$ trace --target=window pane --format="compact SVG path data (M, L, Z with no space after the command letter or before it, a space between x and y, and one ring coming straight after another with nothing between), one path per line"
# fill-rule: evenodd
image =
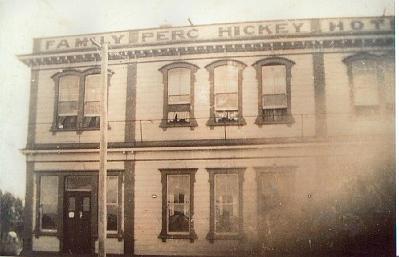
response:
M176 68L168 71L168 96L169 104L179 104L190 103L190 90L191 72L189 69L183 68Z
M117 231L118 215L118 206L116 205L107 205L107 231Z
M107 176L107 203L118 203L118 176Z
M55 230L57 229L56 223L57 225L57 218L58 214L57 210L58 206L58 176L41 176L40 181L40 211L41 215L40 220L40 229Z
M73 116L77 115L78 111L78 105L77 101L65 101L63 102L59 101L58 104L58 115L61 116Z
M215 177L215 231L220 233L233 232L238 232L239 224L239 205L238 201L239 193L238 174L216 174Z
M167 175L167 185L168 207L168 232L189 232L190 198L190 179L189 175Z
M168 122L171 123L188 123L190 119L190 113L188 112L168 112Z
M354 105L379 105L379 98L377 76L377 71L376 62L372 60L362 60L353 62L353 81Z
M285 94L267 94L262 96L262 103L263 109L272 109L283 108L287 108L287 95Z
M65 186L67 191L91 190L92 188L92 177L88 176L69 176L67 177L66 178L66 184Z
M233 65L223 65L225 66L220 66L215 68L214 71L214 86L215 94L220 93L237 93L238 91L238 67L237 67Z
M272 66L262 66L262 88L263 94L286 94L286 67L283 65L274 65Z
M238 94L236 93L217 93L219 94L215 94L215 109L218 110L238 110Z
M271 172L269 173L262 173L261 178L261 193L260 197L261 211L264 212L269 212L275 209L280 209L285 208L289 205L289 201L291 200L293 184L294 182L293 178L293 174L289 172Z
M83 211L86 212L90 211L90 197L84 197L83 200Z
M99 74L94 74L96 75L92 75L86 76L85 83L85 88L84 101L85 99L84 108L84 115L87 116L98 116L100 113L101 90L101 75Z
M69 102L78 101L79 95L79 79L81 79L77 76L64 76L60 78L59 83L59 98L58 100L62 102Z

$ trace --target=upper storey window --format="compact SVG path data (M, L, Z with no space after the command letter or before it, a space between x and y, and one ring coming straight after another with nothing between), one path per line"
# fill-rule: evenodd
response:
M269 58L258 61L254 65L257 72L258 88L258 117L256 121L257 124L282 123L291 123L293 120L291 114L291 68L293 62L284 58Z
M394 59L386 56L380 56L363 53L348 57L344 61L348 67L348 71L351 87L351 101L355 113L359 115L377 114L385 110L393 111L394 101Z
M206 67L210 74L210 118L207 124L210 126L223 125L246 125L242 115L242 74L245 64L237 61L225 60L221 60L210 64Z
M198 126L194 117L194 81L195 83L194 74L198 68L197 66L187 63L179 62L181 63L173 63L162 67L160 70L163 74L164 90L164 108L163 119L160 126L165 129L169 127L193 127Z
M57 128L62 129L75 129L77 126L78 109L79 95L79 76L73 75L68 75L60 78L59 81L58 109L57 124Z
M215 68L214 73L214 88L215 92L214 96L215 102L215 122L225 122L238 121L238 68L233 65L225 65Z
M86 76L85 81L84 104L84 115L82 124L84 128L99 128L100 124L101 92L101 74L95 74L93 75Z
M55 83L55 90L56 96L55 98L53 131L73 130L77 131L82 130L99 129L100 121L101 95L101 77L99 68L92 68L85 71L69 70L57 73L52 77ZM110 76L113 73L109 73L108 80L108 86L110 81Z

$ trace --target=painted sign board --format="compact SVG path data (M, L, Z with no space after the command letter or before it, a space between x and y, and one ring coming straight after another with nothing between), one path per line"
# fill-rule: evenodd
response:
M189 42L195 42L232 40L236 39L240 40L255 39L273 37L296 36L312 35L316 34L327 35L337 33L347 33L352 34L368 32L388 32L394 30L394 17L370 17L366 18L343 18L321 19L295 20L287 20L263 22L252 22L229 24L220 24L182 27L175 27L115 32L100 34L61 37L45 38L40 39L40 52L56 51L75 50L93 47L90 38L94 38L97 42L109 42L111 46L169 44Z

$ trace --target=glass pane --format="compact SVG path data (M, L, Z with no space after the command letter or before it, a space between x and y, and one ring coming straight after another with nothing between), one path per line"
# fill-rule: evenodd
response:
M286 67L283 65L274 65L272 66L262 66L262 88L263 94L286 94Z
M239 195L238 174L216 174L215 177L215 231L223 233L224 232L238 232L239 222L239 206L238 199Z
M107 203L118 203L118 176L107 176Z
M85 83L85 97L84 95L85 102L98 101L98 102L101 101L101 75L99 74L94 74L96 75L92 75L86 76Z
M190 198L190 179L189 175L167 175L168 209L168 232L189 232Z
M190 88L191 75L191 71L189 69L183 68L176 68L168 71L168 93L169 97L171 96L175 96L175 98L169 98L169 104L180 103L182 102L170 102L170 100L179 100L184 102L182 103L186 103L189 102ZM180 100L178 96L183 96Z
M40 181L40 211L41 215L40 220L40 228L43 229L55 230L56 228L58 212L57 213L58 203L58 176L41 176Z
M218 110L238 110L238 94L236 93L219 93L215 95L215 109Z
M215 121L219 123L234 122L238 121L238 111L216 111L215 114Z
M264 109L286 108L287 108L287 95L285 94L265 94L267 95L263 95L262 100L263 100L262 103Z
M83 200L83 211L87 212L90 211L90 197L84 197Z
M101 111L101 106L99 101L92 101L90 102L85 102L84 105L84 115L87 116L99 116Z
M238 91L238 71L239 71L237 67L233 65L223 65L225 66L220 66L215 68L214 71L214 86L215 94L218 93L237 93Z
M61 116L68 116L77 115L78 111L78 105L77 101L62 101L64 102L59 101L58 104L58 115Z
M65 129L76 128L77 122L77 116L60 116L59 115L57 124L58 128L63 129Z
M66 190L74 191L85 190L87 191L92 189L92 177L90 176L69 176L67 177L66 178Z
M190 116L189 112L169 112L168 115L168 122L171 123L188 123L189 121Z
M75 209L75 197L69 197L68 200L68 210L70 211L74 211Z
M184 95L169 95L168 98L168 103L171 104L190 104L190 95L188 94Z
M353 62L353 79L354 101L354 105L379 105L379 94L378 90L377 69L376 62L372 60L362 60L360 61Z
M110 231L117 231L118 215L118 206L114 205L107 205L107 230Z
M292 193L293 184L293 180L292 173L288 172L271 172L269 173L263 173L261 176L261 193L260 197L261 211L265 212L269 212L274 209L278 209L287 207L291 197Z
M69 75L71 76L64 76L60 78L59 83L59 101L63 101L67 102L74 101L78 101L79 95L79 79L81 79L77 76L73 76Z

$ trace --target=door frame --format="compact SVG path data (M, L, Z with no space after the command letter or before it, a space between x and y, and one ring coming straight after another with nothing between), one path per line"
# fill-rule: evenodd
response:
M89 222L89 232L86 236L90 236L90 243L88 251L88 252L84 254L92 254L93 252L93 241L92 234L93 234L91 230L92 228L92 218L91 216L93 211L92 200L92 191L90 190L72 190L70 191L65 191L64 196L64 214L63 212L64 219L63 230L64 236L63 240L64 240L63 244L64 248L65 248L63 252L67 252L66 246L67 246L66 242L67 238L65 237L67 230L66 232L67 227L66 224L68 221L68 197L73 196L75 196L75 199L79 197L81 201L85 197L89 196L90 202L90 211L89 209L90 214L88 222ZM76 199L75 201L75 209L76 209L78 205L77 206Z
M63 178L62 182L63 186L62 195L62 206L61 204L62 212L60 216L63 220L59 223L62 224L61 232L62 236L60 238L61 247L60 248L61 252L65 253L67 252L66 245L66 235L65 226L67 211L67 203L66 199L69 192L89 192L90 194L91 214L90 215L90 254L95 253L95 241L97 237L97 232L98 224L97 219L98 205L97 201L98 195L98 172L71 172L69 173L63 174ZM91 179L91 190L67 190L66 183L67 177L78 177L80 176L89 176Z

